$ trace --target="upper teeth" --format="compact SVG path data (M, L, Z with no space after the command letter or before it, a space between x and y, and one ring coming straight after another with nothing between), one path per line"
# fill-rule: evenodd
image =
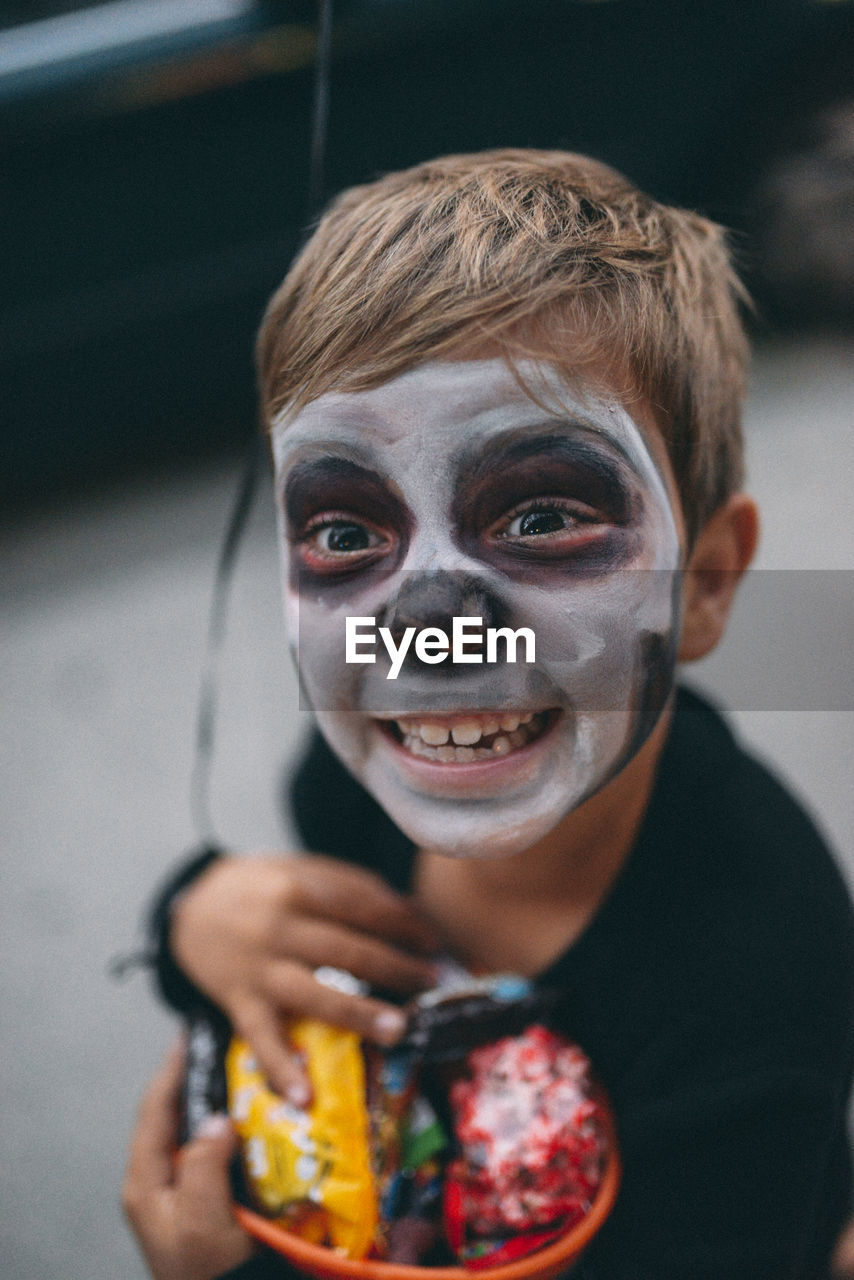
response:
M457 747L473 746L482 739L502 732L513 733L522 725L530 724L534 717L534 712L500 714L480 717L467 716L449 723L400 719L396 722L403 735L416 737L429 746L440 747L452 740Z

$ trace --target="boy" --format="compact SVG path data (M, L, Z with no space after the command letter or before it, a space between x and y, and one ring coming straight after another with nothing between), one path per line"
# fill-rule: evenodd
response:
M739 415L747 348L736 310L741 294L717 226L653 202L604 165L562 152L505 151L441 159L344 194L330 209L268 308L258 344L261 390L276 474L288 625L305 693L320 730L295 781L295 810L307 845L325 858L202 859L179 878L181 897L167 895L158 916L180 971L164 951L160 980L175 1004L212 999L251 1042L277 1088L304 1102L308 1083L279 1035L282 1015L309 1012L390 1045L404 1029L396 1003L333 991L313 975L325 963L348 969L379 991L406 994L432 982L431 953L444 949L475 970L515 969L567 993L567 1031L585 1047L615 1106L625 1173L617 1206L576 1273L592 1280L775 1280L826 1276L851 1189L844 1111L851 1078L854 933L846 893L813 827L777 783L739 749L715 711L673 686L674 664L706 655L722 636L737 583L755 551L758 517L742 483ZM228 1129L200 1138L173 1186L164 1170L175 1069L160 1079L137 1139L126 1191L130 1213L158 1280L211 1280L249 1254L224 1209ZM453 642L460 619L475 619L504 638L506 661ZM284 1275L279 1260L253 1259L240 1275ZM188 1262L188 1232L204 1235L207 1253Z

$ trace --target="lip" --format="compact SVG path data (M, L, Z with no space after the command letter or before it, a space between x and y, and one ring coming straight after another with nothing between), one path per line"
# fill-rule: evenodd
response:
M394 736L390 719L375 719L373 723L379 750L391 758L396 769L420 790L441 796L467 795L482 789L485 796L504 789L513 781L520 781L537 766L538 758L550 749L555 732L565 720L566 711L553 707L547 709L551 719L537 738L505 756L470 762L439 762L412 755ZM424 719L436 723L448 723L459 719L468 713L462 709L455 713L425 713L421 718L417 713L407 712L403 718L410 720Z

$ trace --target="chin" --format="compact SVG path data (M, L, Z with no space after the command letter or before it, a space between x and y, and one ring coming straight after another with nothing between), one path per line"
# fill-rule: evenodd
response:
M398 806L395 797L376 794L376 798L395 823L419 847L451 858L475 860L498 860L522 853L548 834L565 817L566 801L544 812L540 805L507 806L491 805L488 812L479 812L469 806L462 807L459 803L423 805L408 800Z
M321 713L318 718L325 737L344 763L389 816L417 846L454 858L495 859L512 856L533 846L610 779L619 766L626 739L626 716L621 713L584 717L554 706L513 712L461 712L376 718Z

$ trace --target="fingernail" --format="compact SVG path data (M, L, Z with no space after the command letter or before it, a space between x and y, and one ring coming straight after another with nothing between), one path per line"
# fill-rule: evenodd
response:
M406 1029L407 1019L403 1011L388 1009L379 1013L374 1020L374 1028L377 1038L386 1043L394 1043L401 1037Z
M199 1125L195 1136L201 1138L220 1138L231 1131L231 1123L229 1117L222 1113L215 1113L205 1117Z
M286 1092L286 1095L291 1104L299 1108L304 1108L308 1105L310 1098L310 1090L303 1082L296 1082L289 1086Z

